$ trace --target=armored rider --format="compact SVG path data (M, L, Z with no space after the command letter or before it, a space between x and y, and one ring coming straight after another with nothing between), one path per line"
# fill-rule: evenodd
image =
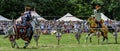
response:
M97 28L101 28L102 26L100 22L102 19L101 20L101 15L100 11L101 7L100 5L96 5L94 11L94 16L96 20L96 22L98 26Z
M31 8L30 7L26 7L25 10L24 14L21 16L21 21L22 19L20 27L21 26L28 26L27 31L27 36L30 36L30 30L32 30L32 25L30 23L31 18L32 20L31 13Z

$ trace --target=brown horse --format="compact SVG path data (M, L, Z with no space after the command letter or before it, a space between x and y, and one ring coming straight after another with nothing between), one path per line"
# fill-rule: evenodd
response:
M16 45L18 49L19 47L16 42L15 40L17 40L21 38L22 39L25 41L25 46L22 48L26 48L29 44L31 40L34 33L35 33L34 30L35 32L35 27L40 25L38 25L38 21L37 18L33 18L30 22L30 23L27 24L30 24L31 23L32 26L29 32L30 34L29 33L30 36L27 35L29 34L27 34L29 26L16 26L14 23L14 25L10 27L9 31L6 32L6 34L5 38L8 37L9 37L9 39L13 48L14 48ZM21 32L21 29L23 29L25 30Z
M98 37L98 43L99 45L99 41L101 34L103 37L103 43L105 39L108 40L107 34L108 32L107 26L106 26L102 23L105 21L101 20L100 22L102 26L101 28L98 28L98 26L96 22L94 21L96 21L94 17L89 17L88 20L89 26L89 30L90 28L89 34L87 34L85 42L86 41L87 43L87 39L90 38L90 43L91 41L92 43L92 38L91 38L94 34L95 35Z

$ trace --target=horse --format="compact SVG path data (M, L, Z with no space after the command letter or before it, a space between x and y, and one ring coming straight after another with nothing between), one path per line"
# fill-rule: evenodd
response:
M106 24L108 28L108 30L112 35L113 33L113 37L115 38L115 42L117 45L117 32L119 32L119 30L120 26L118 24L114 23L113 23L109 25Z
M106 38L106 43L108 40L108 35L107 37L108 31L107 26L102 23L105 21L101 20L100 22L102 26L101 28L98 28L98 26L95 19L96 18L90 17L88 19L89 32L90 33L86 35L86 39L85 42L87 42L87 39L90 38L90 43L91 41L92 43L92 38L91 38L94 34L95 35L98 37L98 45L99 43L100 36L103 36L103 43Z
M25 41L25 45L23 46L23 48L26 48L29 44L30 42L34 33L37 33L33 31L36 31L36 29L35 28L36 26L39 26L39 22L36 17L32 17L33 19L30 22L32 26L32 28L29 33L30 33L30 36L26 36L27 35L27 32L28 30L27 30L27 26L24 27L20 27L19 28L14 24L11 27L10 26L8 31L7 30L5 34L7 35L4 38L7 38L8 36L9 40L10 40L11 44L12 45L12 48L15 48L15 46L18 48L19 48L18 44L16 42L15 40L17 40L21 38L23 40ZM24 31L23 32L20 32L20 28L24 28ZM39 43L36 41L36 43ZM10 31L12 31L10 32ZM35 39L35 38L34 39ZM37 39L38 40L38 39Z

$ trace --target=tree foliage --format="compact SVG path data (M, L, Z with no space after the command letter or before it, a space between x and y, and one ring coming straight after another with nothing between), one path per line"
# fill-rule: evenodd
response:
M86 17L92 15L93 13L94 6L97 4L100 4L102 6L102 10L104 14L113 19L114 17L119 18L120 18L120 9L119 11L120 5L120 0L0 0L0 14L6 17L11 19L13 18L15 19L19 17L21 12L24 12L24 8L27 6L29 6L33 8L36 8L37 13L41 15L42 16L62 16L69 12L70 13L78 17L84 17L82 16Z

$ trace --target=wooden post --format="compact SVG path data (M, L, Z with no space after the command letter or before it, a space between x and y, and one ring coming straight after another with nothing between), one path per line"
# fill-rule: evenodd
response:
M62 33L58 32L56 33L56 37L58 41L58 46L60 44L61 34Z
M114 21L115 27L115 35L114 33L115 38L115 42L117 45L117 27L116 22L116 18L114 19L115 23Z

